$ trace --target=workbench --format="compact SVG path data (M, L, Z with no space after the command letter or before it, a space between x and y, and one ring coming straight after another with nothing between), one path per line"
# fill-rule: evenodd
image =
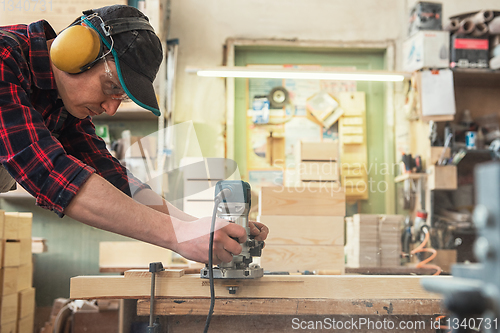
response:
M429 293L420 286L420 276L384 276L346 275L326 276L293 275L289 276L265 276L261 279L249 280L215 280L216 302L210 332L295 332L301 324L328 320L347 321L371 320L373 322L386 320L394 322L397 329L400 321L425 321L425 329L419 328L415 332L432 332L431 323L436 316L443 313L440 295ZM209 281L201 278L196 274L185 275L183 270L169 270L157 273L156 286L155 315L161 316L163 326L168 328L167 332L202 332L210 304ZM124 276L84 276L71 278L71 299L122 298L137 301L137 314L141 316L149 315L149 305L151 274L144 270L133 270L125 272ZM237 286L236 295L229 294L227 286ZM451 279L452 277L438 277L429 278L442 279ZM363 332L359 329L354 331Z

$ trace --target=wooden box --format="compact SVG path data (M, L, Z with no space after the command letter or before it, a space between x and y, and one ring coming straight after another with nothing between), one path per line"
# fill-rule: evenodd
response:
M259 198L259 215L286 215L309 216L345 216L345 195L343 189L332 190L331 188L316 187L262 187Z
M26 265L23 265L18 267L17 289L17 291L20 291L31 288L33 285L33 266L30 264Z
M19 239L19 232L18 234L19 227L18 216L19 218L19 213L15 212L6 212L4 217L3 232L3 237L1 238L8 240L15 240Z
M428 188L431 190L453 190L457 189L457 170L456 166L452 165L440 166L432 165L427 167L428 179Z
M441 156L442 152L443 154L444 147L440 147L434 146L430 148L426 161L426 166L427 168L432 165L436 165L436 164ZM444 158L449 159L451 155L451 151L449 147L447 147L444 154Z
M3 295L1 296L17 293L18 289L17 285L18 281L18 276L19 272L17 267L7 267L0 270L0 283L1 291L0 295Z
M21 319L26 317L33 316L35 311L35 289L33 288L30 288L23 290L18 293L18 319Z
M20 258L21 246L19 241L2 241L3 253L3 257L2 262L3 260L3 267L16 267L20 265Z
M0 314L0 325L2 326L6 325L10 323L14 323L15 328L17 320L18 302L18 293L8 295L4 295L1 299ZM2 329L2 333L4 332Z
M32 213L18 213L17 222L18 220L18 238L15 239L30 239L31 241L32 233ZM5 238L8 239L10 238Z
M340 216L312 216L308 217L298 216L279 216L263 215L259 217L260 222L264 223L271 230L266 241L266 245L333 245L344 246L344 218Z

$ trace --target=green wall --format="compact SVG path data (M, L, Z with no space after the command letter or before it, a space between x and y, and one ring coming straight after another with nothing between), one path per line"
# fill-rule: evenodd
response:
M303 49L279 47L237 47L235 51L235 66L245 66L250 64L259 65L282 64L309 65L318 65L336 67L355 67L359 70L384 70L384 50L322 49ZM381 172L385 157L384 147L385 133L385 107L384 103L385 95L385 83L371 82L357 82L357 90L366 92L366 103L367 111L366 115L367 127L368 161L369 172L368 177L372 179L374 191L370 193L369 200L361 202L361 213L385 213L385 204L386 196L384 191L385 177ZM251 106L246 104L246 79L235 79L235 159L242 175L246 175L246 126L245 122L246 110ZM347 206L347 216L358 212L357 206ZM382 190L378 191L377 186Z

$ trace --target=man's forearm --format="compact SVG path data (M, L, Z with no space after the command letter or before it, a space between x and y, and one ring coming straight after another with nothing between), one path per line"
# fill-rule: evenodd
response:
M65 210L65 214L72 218L88 225L112 232L171 249L176 245L176 239L172 222L176 218L167 215L135 201L117 189L104 179L96 174L92 174Z
M185 213L174 206L151 189L144 189L135 194L133 198L138 202L148 206L156 210L169 215L180 220L185 221L193 221L197 220L197 218Z

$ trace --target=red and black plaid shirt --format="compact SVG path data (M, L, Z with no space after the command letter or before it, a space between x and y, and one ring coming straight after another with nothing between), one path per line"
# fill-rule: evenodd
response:
M25 25L4 26L0 29L15 34L21 44L22 51L18 42L4 34L0 34L0 162L23 188L36 198L36 204L44 208L52 210L62 217L63 212L82 185L95 171L129 196L139 189L149 187L130 175L119 162L110 155L103 140L95 134L95 128L90 117L79 119L68 114L59 98L50 64L46 41L56 37L55 30L44 20Z

